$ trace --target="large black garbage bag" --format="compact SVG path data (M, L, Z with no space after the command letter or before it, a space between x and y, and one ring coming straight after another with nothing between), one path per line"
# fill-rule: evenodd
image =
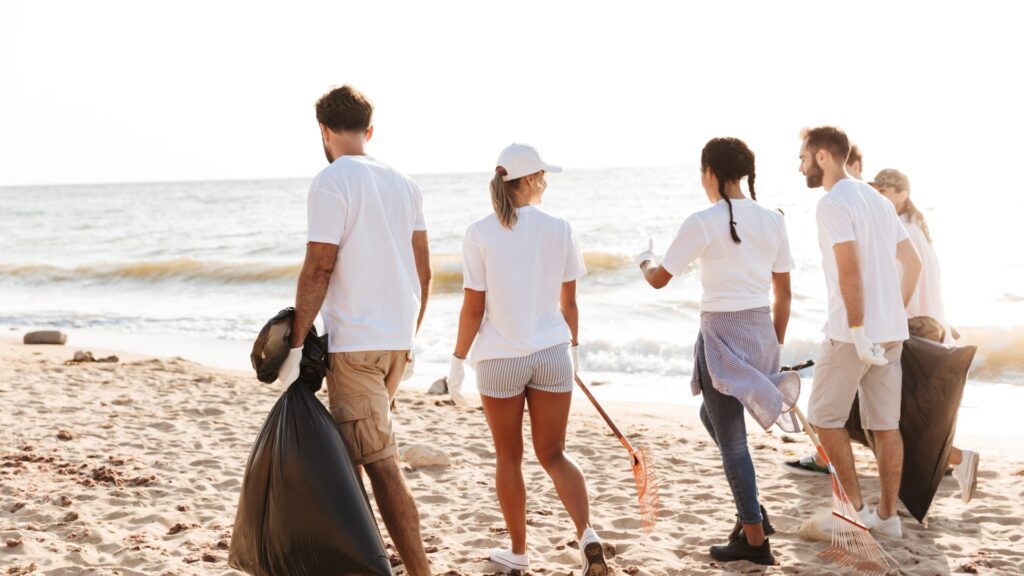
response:
M904 459L899 496L908 510L919 522L923 522L945 471L956 428L957 416L970 367L976 352L975 346L947 347L924 338L912 336L904 344L901 363L903 374L900 429L904 444ZM860 421L859 402L855 400L846 427L852 439L870 446L869 438Z
M256 576L334 576L349 574L392 575L390 564L360 479L329 413L314 393L321 386L326 369L327 347L325 338L318 338L314 328L305 340L299 380L291 385L272 408L252 447L241 491L229 554L229 566ZM276 336L284 332L270 326L285 322L290 326L292 314L289 308L276 316L263 331ZM254 347L253 360L257 372L266 362L277 360L273 350L257 363L258 352ZM276 375L281 363L277 361L276 366L261 373L261 378Z

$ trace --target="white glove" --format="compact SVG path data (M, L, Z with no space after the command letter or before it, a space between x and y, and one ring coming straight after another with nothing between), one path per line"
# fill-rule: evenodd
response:
M463 382L465 375L464 364L465 360L457 357L453 354L451 360L449 374L447 378L447 384L449 395L456 405L466 405L466 400L461 391Z
M285 386L290 385L298 379L300 372L300 366L303 350L303 346L290 349L288 354L285 360L282 364L278 372L278 381Z
M408 355L407 362L404 373L400 381L407 381L413 376L415 367L415 355L414 350L410 350Z
M570 346L570 351L573 370L574 376L579 370L579 344Z
M653 238L649 238L647 248L638 254L633 258L634 263L639 266L645 261L651 260L652 262L655 258L655 254L653 252Z
M862 362L876 366L886 365L889 361L884 357L885 351L881 345L870 342L865 334L863 326L857 326L850 329L853 342L857 352L858 356Z

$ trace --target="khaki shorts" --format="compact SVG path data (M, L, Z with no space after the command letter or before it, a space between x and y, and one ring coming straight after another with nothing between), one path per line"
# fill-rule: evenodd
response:
M355 464L360 465L370 464L394 456L398 451L392 426L390 408L408 361L409 351L360 351L335 353L330 354L327 380L330 412Z
M883 366L873 366L860 361L853 344L840 342L826 338L816 359L813 385L809 401L808 420L819 428L843 428L847 422L855 395L859 394L860 416L864 429L874 431L895 430L899 428L901 409L902 373L901 362L903 342L891 342L882 344L889 363Z

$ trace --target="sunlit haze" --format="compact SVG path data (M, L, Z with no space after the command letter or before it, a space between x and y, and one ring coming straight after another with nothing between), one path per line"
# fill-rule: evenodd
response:
M702 3L525 2L498 4L482 2L309 2L284 4L249 2L127 2L17 1L0 4L0 185L283 178L309 178L325 165L312 104L330 86L349 82L370 95L377 108L371 153L412 174L490 171L499 148L513 140L531 142L568 169L693 165L708 137L728 135L744 138L758 155L758 185L767 196L818 198L797 172L798 132L802 126L829 123L844 127L865 153L865 178L888 166L909 173L915 197L939 232L949 293L959 303L971 292L971 267L999 265L998 252L1024 206L1016 189L1022 122L1020 56L1024 51L1016 5L1001 2L939 3L706 2Z

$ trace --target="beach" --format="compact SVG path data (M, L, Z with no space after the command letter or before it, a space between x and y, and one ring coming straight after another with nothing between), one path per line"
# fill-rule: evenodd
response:
M26 346L10 336L0 342L0 492L0 574L239 575L226 564L238 495L250 446L282 388L258 382L251 373L205 366L171 356L158 358L90 349L96 359L116 353L119 362L68 364L75 346ZM576 393L566 447L587 475L594 526L605 539L614 573L636 575L717 574L852 574L816 557L825 545L799 537L800 525L812 512L830 505L829 480L782 475L776 463L785 456L808 453L811 444L805 436L756 430L748 418L749 437L763 501L778 532L771 540L779 565L768 569L744 562L721 564L710 559L707 546L722 543L731 527L735 511L717 453L691 405L613 402L604 406L629 438L653 454L660 485L661 511L653 533L643 534L628 457L582 394ZM493 488L494 453L479 404L461 410L423 390L441 374L425 368L400 390L394 415L400 448L428 444L447 453L450 467L402 468L420 509L423 534L435 574L497 574L486 556L491 548L508 545ZM961 503L955 479L944 478L924 527L902 510L903 540L879 539L906 574L1019 574L1024 572L1024 549L1020 544L1024 515L1019 507L1024 495L1024 453L1014 436L958 436L958 444L983 451L978 493L970 504ZM565 575L579 569L575 535L550 482L532 455L527 431L528 539L533 573ZM874 460L858 446L864 492L871 503L878 502Z

